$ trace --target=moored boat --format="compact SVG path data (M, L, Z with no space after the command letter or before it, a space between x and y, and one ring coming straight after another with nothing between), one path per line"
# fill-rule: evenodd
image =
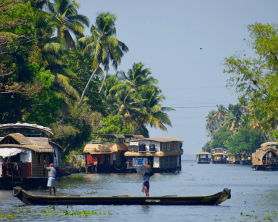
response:
M226 188L221 192L212 195L202 196L178 196L174 195L158 196L132 196L128 195L116 196L58 196L36 195L27 192L20 187L13 187L13 196L16 197L23 202L28 205L218 205L227 199L231 199L231 190Z
M261 148L257 149L255 153L252 154L252 168L254 168L257 170L278 170L278 150L274 146L278 145L276 142L268 142L261 144Z
M211 154L207 152L198 152L194 155L196 155L198 165L199 164L209 164L211 160Z
M228 162L227 157L228 156L226 152L226 149L220 148L215 148L211 150L212 154L212 162L215 164L226 164Z
M87 172L92 173L122 173L126 171L127 158L123 155L128 149L128 144L130 139L137 138L145 138L141 135L123 134L98 134L99 139L94 140L87 144L84 148L83 153L86 154L86 164Z
M16 186L20 186L26 189L31 189L46 188L47 182L47 170L44 169L44 161L46 164L53 163L58 172L61 166L61 158L62 148L57 144L52 141L50 137L53 133L50 128L35 124L23 123L18 123L14 124L0 124L0 131L2 131L2 135L0 138L0 189L6 189L4 190L12 189Z
M128 151L124 153L124 156L127 157L127 172L135 172L136 167L142 166L145 164L152 169L154 173L159 173L181 171L181 155L183 154L182 143L183 142L181 139L169 137L165 137L163 138L147 138L137 139L131 140L128 146Z

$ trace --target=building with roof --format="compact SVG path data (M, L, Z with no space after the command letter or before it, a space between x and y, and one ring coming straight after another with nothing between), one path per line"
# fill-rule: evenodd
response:
M18 123L14 124L1 124L0 129L2 132L2 137L0 137L0 189L11 189L15 186L21 185L20 186L26 189L46 188L48 175L44 167L44 161L47 165L53 163L55 168L58 169L61 167L61 147L57 144L51 141L49 136L53 134L50 128L49 128L34 124L22 123L24 124Z

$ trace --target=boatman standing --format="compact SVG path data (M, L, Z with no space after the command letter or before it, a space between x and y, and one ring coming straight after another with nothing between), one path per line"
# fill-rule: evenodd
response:
M54 194L55 197L56 195L55 181L56 173L56 169L54 168L54 164L52 163L49 164L47 168L46 166L46 163L44 159L44 170L45 168L48 172L48 181L47 185L49 188L49 196L51 196L51 188L53 188Z

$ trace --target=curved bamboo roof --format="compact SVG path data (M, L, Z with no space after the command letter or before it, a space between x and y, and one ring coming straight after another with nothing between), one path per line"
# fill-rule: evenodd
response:
M171 150L167 151L151 152L138 152L128 151L124 153L124 156L129 157L137 157L152 156L161 157L166 156L170 156L181 155L183 154L183 150L181 149L179 150Z
M84 148L83 153L98 154L109 154L114 152L123 151L127 151L128 149L128 148L127 144L123 143L90 143L92 144L87 144Z
M269 145L270 146L265 146L259 149L254 153L252 154L254 155L258 157L258 158L262 158L267 152L271 151L277 154L278 156L278 152L277 148L275 148Z
M53 147L48 143L43 142L40 144L37 142L32 141L33 137L32 139L26 137L20 133L11 133L13 134L9 134L3 138L0 142L0 152L2 148L22 148L31 150L37 152L53 152ZM48 142L48 139L46 138L39 138L42 139L46 139Z
M199 152L195 153L195 155L211 155L211 153L207 152Z
M262 147L270 145L270 146L274 146L278 145L277 142L264 142L266 143L262 143L260 146Z
M183 140L176 138L169 137L165 137L163 138L147 138L139 139L131 140L131 142L148 141L163 142L183 142Z
M24 128L29 129L36 130L46 133L49 137L49 135L53 135L53 133L51 129L50 128L35 124L23 123L17 123L15 124L10 123L6 124L0 124L0 130L15 128Z

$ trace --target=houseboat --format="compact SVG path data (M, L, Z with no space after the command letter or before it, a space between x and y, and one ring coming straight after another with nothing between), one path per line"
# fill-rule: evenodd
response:
M46 188L48 175L46 170L44 168L44 161L48 164L53 163L55 168L59 170L61 163L61 147L50 140L50 135L54 135L53 134L50 128L34 124L22 123L17 123L15 124L1 124L0 129L2 137L0 137L0 189L11 189L15 186L19 185L27 189L31 189Z
M278 170L278 151L276 147L273 147L277 145L278 145L276 142L268 142L261 144L260 148L256 150L256 152L252 154L252 168L254 168L257 170Z
M126 170L127 159L124 155L125 152L128 151L128 144L130 139L139 138L145 138L141 135L123 134L101 134L97 135L99 139L93 140L85 146L83 152L86 156L86 168L88 173L116 173L125 172Z
M199 164L209 164L211 161L211 154L207 152L198 152L194 155L196 155L198 165Z
M142 139L131 140L128 146L128 151L124 153L124 156L127 157L127 168L128 172L134 172L136 167L141 166L146 164L155 172L173 172L181 170L181 155L183 154L182 145L183 141L177 138L144 138Z
M228 162L232 164L249 165L251 165L251 155L250 155L245 152L242 152L234 154L229 153L228 156L229 161Z
M226 164L228 161L227 156L228 156L226 152L226 149L220 148L215 148L211 150L212 156L212 162L215 164Z

